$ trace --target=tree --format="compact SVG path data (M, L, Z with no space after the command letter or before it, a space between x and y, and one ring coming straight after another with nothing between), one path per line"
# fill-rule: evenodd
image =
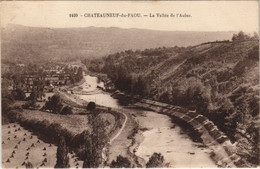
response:
M116 162L114 159L111 163L110 168L131 168L131 163L128 158L124 157L120 155L118 156L117 157Z
M246 34L242 31L241 30L238 34L234 34L232 38L232 41L241 41L250 40L250 36Z
M84 159L83 168L98 168L102 161L102 151L108 140L108 136L105 130L108 124L106 120L105 122L101 117L92 115L90 115L89 120L89 127L90 125L92 130L91 132L87 131L84 132L84 139L85 141L83 157Z
M12 91L12 94L15 100L25 100L26 96L24 92L21 88L17 88L16 90Z
M257 32L254 32L252 39L253 40L259 40L259 36Z
M259 46L258 45L252 48L252 49L248 51L248 58L254 60L259 60Z
M83 77L83 71L82 67L79 67L77 71L76 78L77 76L77 81L80 81Z
M60 114L64 115L73 114L72 109L70 106L65 106L60 113Z
M17 73L15 73L12 77L14 87L13 85L13 88L14 90L18 88L20 86L21 82L21 75ZM16 70L15 72L19 72L19 69L18 71Z
M68 149L66 145L66 141L65 141L64 137L60 137L59 145L58 145L56 157L57 157L57 159L56 163L55 168L69 168L70 166L69 164Z
M3 85L3 81L2 79L1 94L1 106L2 110L1 108L2 112L1 111L2 115L1 113L2 117L2 124L8 123L9 119L8 121L8 113L11 109L11 105L12 105L14 101L13 97L9 91L8 90L6 86L6 89Z
M168 91L165 92L161 95L159 99L161 99L159 100L165 103L170 103L171 101L171 97Z
M146 165L147 168L160 168L164 167L164 157L160 154L162 153L157 153L155 152L149 159L149 160Z
M207 108L210 106L211 102L211 95L210 88L204 86L202 82L199 79L191 78L189 80L188 86L185 92L186 103L190 109L195 110L193 109L198 110L196 111L205 115L207 114L209 109Z
M60 110L61 112L63 106L61 102L61 99L59 95L56 94L54 95L50 98L48 98L48 101L47 101L42 109L44 110L45 109L49 110L53 113L60 113Z
M95 109L96 107L96 106L95 102L89 102L86 108L86 109L90 111Z
M136 83L135 82L134 89L134 93L138 94L142 96L146 96L149 95L150 91L149 87L148 82L144 77L140 76L139 76Z
M31 95L27 98L28 100L32 105L33 107L35 105L38 97L38 92L35 90L34 90L29 94Z

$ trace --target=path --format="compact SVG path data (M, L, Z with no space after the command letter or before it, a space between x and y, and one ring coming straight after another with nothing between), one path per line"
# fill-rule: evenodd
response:
M110 139L109 143L112 144L113 141L119 137L119 136L122 132L128 119L127 115L125 113L121 113L120 110L118 110L116 111L124 115L125 119L125 120L122 125L122 126L118 132L114 137Z
M117 156L121 155L121 156L126 157L133 163L131 164L135 164L135 159L133 158L133 154L130 153L129 148L130 147L131 147L133 142L133 138L131 137L134 131L134 130L137 126L137 125L136 121L132 118L130 113L126 112L123 112L125 113L121 113L126 117L124 122L119 132L110 140L110 144L108 146L108 156L109 158L107 162L110 164L111 162L117 158Z

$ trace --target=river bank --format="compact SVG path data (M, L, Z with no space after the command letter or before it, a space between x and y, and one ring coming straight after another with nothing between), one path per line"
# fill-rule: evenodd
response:
M119 105L118 100L111 97L109 93L106 93L99 89L97 89L97 78L89 76L85 76L85 83L73 89L80 89L85 92L89 92L92 94L71 94L71 95L87 102L92 101L96 102L96 104L113 109L119 109L124 110L127 115L134 123L130 123L129 119L127 122L126 128L108 149L109 163L119 155L128 157L138 165L144 167L149 158L153 152L160 152L165 158L165 162L172 167L209 167L213 168L217 167L210 157L210 150L193 142L186 133L182 131L179 127L172 123L171 118L166 115L159 114L156 112L132 109ZM138 125L130 125L136 123ZM98 91L95 93L92 91Z
M175 124L173 124L171 120L168 116L149 111L135 110L134 116L139 125L136 133L134 137L135 143L131 148L132 152L139 157L139 162L143 167L147 163L149 159L154 152L160 153L164 156L166 165L169 167L174 167L181 168L185 167L192 168L206 168L208 167L213 168L218 167L210 157L211 150L207 148L203 147L198 143L193 142L185 133L180 127Z

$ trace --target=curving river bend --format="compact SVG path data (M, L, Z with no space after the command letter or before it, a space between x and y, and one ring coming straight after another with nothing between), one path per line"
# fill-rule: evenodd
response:
M141 142L137 148L135 154L143 159L146 163L150 156L155 152L161 153L165 157L165 162L170 164L170 167L174 167L197 168L216 168L217 166L211 159L209 154L210 150L207 148L200 148L185 134L181 130L181 128L171 122L171 120L168 116L156 113L157 112L139 110L131 109L132 114L134 114L138 123L140 128L145 129L141 134L143 138ZM83 95L77 95L82 99L88 101L93 101L97 104L109 107L115 108L126 109L118 104L117 100L111 97L109 93L105 93L96 86L104 87L104 83L98 83L98 78L87 75L85 77L85 82L78 88L86 93Z

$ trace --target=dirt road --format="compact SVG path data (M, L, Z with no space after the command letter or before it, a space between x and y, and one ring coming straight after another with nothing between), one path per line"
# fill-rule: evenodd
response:
M122 115L123 114L125 118L124 122L123 122L122 126L118 132L114 137L110 139L109 144L112 144L115 139L117 139L122 132L125 127L126 123L128 119L127 115L124 113L122 113L122 110L118 110L119 113L120 111Z

